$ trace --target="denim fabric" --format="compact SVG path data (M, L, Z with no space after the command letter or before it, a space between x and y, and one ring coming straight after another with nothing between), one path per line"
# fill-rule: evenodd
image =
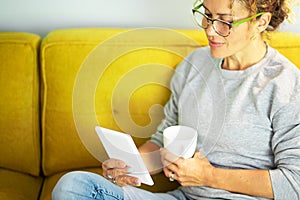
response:
M167 193L153 193L145 190L130 186L125 186L124 188L123 186L124 194L124 199L127 200L180 200L183 198L176 198L173 196ZM183 196L182 193L181 195Z
M99 175L92 173L88 172L74 171L76 172L71 172L63 176L56 185L52 193L52 200L88 200L92 199L103 200L124 200L124 193L122 188L112 183L103 177Z
M181 198L176 198L170 194L164 193L152 193L148 191L133 187L129 186L124 187L120 187L112 183L100 175L88 172L79 171L75 171L66 174L59 180L54 189L52 193L52 200L88 200L92 199L105 200L139 200L143 199L148 200L172 200L183 199Z

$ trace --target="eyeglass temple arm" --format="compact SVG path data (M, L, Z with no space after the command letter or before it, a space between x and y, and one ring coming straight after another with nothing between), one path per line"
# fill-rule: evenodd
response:
M262 15L266 13L267 12L261 12L257 14L248 18L242 20L232 24L232 26L237 26L241 24L251 20L252 19Z
M197 10L204 5L203 4L202 2L200 5L199 3L199 5L194 7L193 10Z

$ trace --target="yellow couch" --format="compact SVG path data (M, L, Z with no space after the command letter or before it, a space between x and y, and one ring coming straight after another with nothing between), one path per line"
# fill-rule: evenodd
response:
M101 162L107 157L100 142L95 134L94 126L98 125L132 134L138 146L148 139L163 116L162 107L168 99L170 93L168 83L177 64L196 47L208 45L204 33L196 30L138 29L84 29L57 30L50 33L43 39L37 35L26 33L0 33L0 152L0 200L16 200L51 199L51 192L56 182L64 173L74 170L84 170L93 171L101 174ZM277 49L298 66L300 66L300 35L289 33L276 33L267 36L270 45ZM177 183L171 183L161 174L154 176L155 186L141 186L152 191L164 191L177 187Z

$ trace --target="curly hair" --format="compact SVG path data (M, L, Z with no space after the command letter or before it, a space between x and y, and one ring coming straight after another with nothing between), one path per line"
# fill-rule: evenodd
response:
M267 31L272 31L276 30L279 26L285 19L291 22L290 18L292 14L293 16L293 8L296 3L297 0L232 0L233 2L236 1L246 6L246 8L250 10L251 14L255 14L261 12L268 12L272 14L272 16L271 20L267 29Z

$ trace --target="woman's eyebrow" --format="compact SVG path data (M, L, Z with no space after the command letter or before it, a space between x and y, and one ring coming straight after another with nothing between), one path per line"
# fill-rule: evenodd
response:
M217 13L217 15L222 16L228 16L232 17L232 14L230 13L231 14L227 13ZM205 9L206 10L210 13L212 12L203 4L203 6Z

